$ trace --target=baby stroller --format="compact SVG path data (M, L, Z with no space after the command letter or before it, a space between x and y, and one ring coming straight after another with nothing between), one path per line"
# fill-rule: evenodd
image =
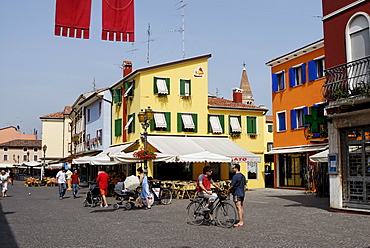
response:
M125 189L124 182L118 182L115 187L114 192L115 197L119 200L117 203L113 204L113 208L118 209L121 207L123 207L127 210L128 210L132 209L135 205L135 203L130 201L132 197L135 201L138 196L138 194L136 190L131 190Z
M86 207L91 206L89 207L94 207L100 205L102 200L101 198L99 186L96 184L91 184L87 193L87 195L83 203L83 206Z

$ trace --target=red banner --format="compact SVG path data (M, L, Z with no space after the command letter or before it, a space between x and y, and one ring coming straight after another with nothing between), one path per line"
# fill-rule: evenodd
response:
M89 39L90 18L91 12L91 0L56 0L55 26L55 35L68 37Z
M117 41L125 41L134 42L134 0L102 0L102 40Z

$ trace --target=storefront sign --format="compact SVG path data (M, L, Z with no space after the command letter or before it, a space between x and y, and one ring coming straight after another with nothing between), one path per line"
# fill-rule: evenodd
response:
M259 163L260 161L260 159L254 159L256 158L250 159L249 159L245 157L242 157L238 158L233 158L233 162L255 162Z

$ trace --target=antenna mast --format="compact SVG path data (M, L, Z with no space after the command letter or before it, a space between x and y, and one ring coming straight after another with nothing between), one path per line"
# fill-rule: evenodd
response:
M150 40L151 42L150 37L151 33L150 32L150 22L148 25L147 35L148 37L147 44L148 42L147 55L147 64L149 64L150 52Z
M184 17L185 17L184 13L184 9L187 4L184 4L184 0L180 0L176 5L180 3L181 3L181 7L180 7L176 10L182 9L182 25L181 29L177 30L167 30L167 32L178 32L182 33L182 59L186 58L185 57L185 21Z

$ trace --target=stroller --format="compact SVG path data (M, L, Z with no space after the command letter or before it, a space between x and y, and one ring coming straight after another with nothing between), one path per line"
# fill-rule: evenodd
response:
M127 210L128 210L132 209L135 205L135 203L131 201L130 201L132 197L135 201L136 200L138 196L138 192L135 190L131 190L125 189L124 182L118 182L115 187L114 192L115 197L119 200L117 203L113 204L113 208L118 209L121 207L123 207Z
M96 184L91 184L87 193L87 195L83 203L83 206L86 207L91 206L89 207L94 207L100 205L102 200L100 193L100 190L98 185Z

